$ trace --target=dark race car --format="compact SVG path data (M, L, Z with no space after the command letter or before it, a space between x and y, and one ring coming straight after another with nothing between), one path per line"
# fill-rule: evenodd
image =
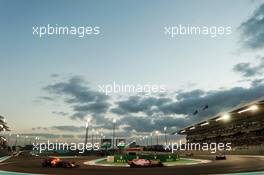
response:
M134 160L129 160L128 163L130 166L130 167L134 168L135 167L163 167L163 163L162 162L158 160L154 160L140 159L132 159Z
M218 160L226 160L226 156L221 154L220 155L216 155L215 159Z
M46 158L48 159L44 159L43 163L42 161L42 166L45 167L60 168L75 168L80 166L75 162L69 161L62 161L61 159L57 158Z

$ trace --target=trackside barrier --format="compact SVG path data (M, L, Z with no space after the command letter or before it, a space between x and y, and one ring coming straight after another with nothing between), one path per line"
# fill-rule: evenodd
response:
M137 159L143 159L154 160L158 160L162 162L171 162L179 160L180 158L178 154L170 154L154 155L129 155L123 154L125 155L115 155L114 158L114 162L117 163L127 163L128 160Z

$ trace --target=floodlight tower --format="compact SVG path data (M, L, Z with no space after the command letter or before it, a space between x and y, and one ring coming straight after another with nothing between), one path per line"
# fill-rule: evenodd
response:
M90 120L88 119L87 118L86 125L86 129L85 142L85 147L87 145L88 139L89 125Z
M92 145L94 145L94 137L95 129L92 129Z
M17 134L15 144L15 148L17 146L18 138L19 138L19 134Z
M115 129L116 119L113 119L113 142L112 140L113 146L112 144L113 149L113 153L114 153L115 145Z
M25 146L28 138L28 136L25 136L24 146Z
M159 132L157 130L156 133L157 144L158 146L158 136Z
M152 139L153 133L151 131L150 136L150 140L151 144L150 142L151 146L151 151L152 149L152 145L153 145L152 141L153 137Z
M167 127L165 125L164 130L165 142L167 146Z

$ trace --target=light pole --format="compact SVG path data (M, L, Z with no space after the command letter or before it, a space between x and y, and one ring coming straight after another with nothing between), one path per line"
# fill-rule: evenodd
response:
M89 119L87 119L86 124L86 129L85 142L85 147L86 147L88 139L89 123Z
M157 130L156 133L157 144L158 146L158 136L159 132Z
M30 138L29 145L32 145L32 138Z
M165 125L164 130L165 140L166 146L167 144L167 135L166 130L167 132L167 127Z
M26 144L28 136L25 136L24 147Z
M146 145L148 149L148 136L145 136L146 140Z
M39 137L35 137L35 145L36 145L38 138Z
M94 134L95 130L93 128L92 130L92 145L94 145Z
M15 148L16 148L19 136L17 133L15 144Z
M113 144L113 153L114 155L115 143L115 129L116 119L113 119L113 142L112 140Z
M98 143L99 137L99 132L97 130L96 135L96 143Z
M150 142L151 140L151 151L152 149L152 144L153 146L152 139L152 135L154 134L150 133L150 138L151 136L150 140L151 138Z
M13 134L9 133L8 138L8 142L10 147L11 146L10 142L11 144L10 139L10 138L12 135Z
M103 134L102 132L100 135L101 136L100 140L100 144L102 144L102 140L104 135Z

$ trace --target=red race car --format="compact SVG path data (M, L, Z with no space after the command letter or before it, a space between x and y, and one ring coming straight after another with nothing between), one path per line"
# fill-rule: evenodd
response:
M75 162L69 161L62 161L61 159L57 158L46 158L48 159L44 159L43 163L42 161L42 166L45 167L61 168L75 168L80 166Z
M163 163L162 162L158 160L154 160L140 159L134 159L129 161L128 160L128 165L129 163L130 167L134 168L132 167L163 167Z

